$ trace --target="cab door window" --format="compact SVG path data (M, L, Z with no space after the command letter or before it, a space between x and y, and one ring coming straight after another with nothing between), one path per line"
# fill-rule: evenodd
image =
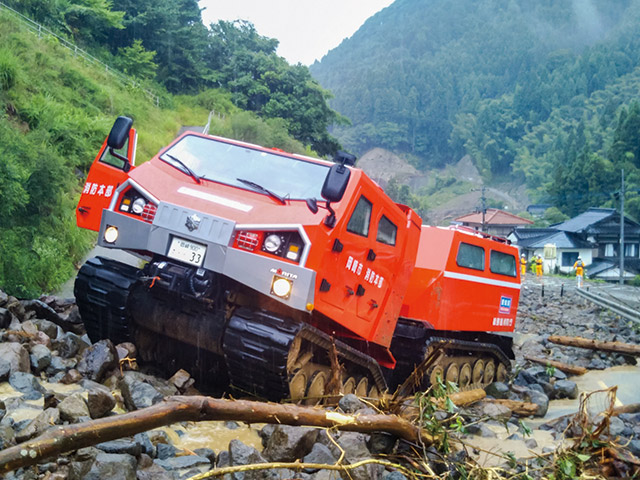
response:
M463 267L478 270L484 270L484 259L485 253L483 248L478 246L462 242L461 241L457 255L457 265Z
M396 245L397 230L397 226L392 222L384 215L383 215L380 220L378 225L378 229L376 239L379 242L387 245L394 246Z
M364 237L368 237L372 210L372 203L363 196L361 196L351 216L347 225L347 231Z

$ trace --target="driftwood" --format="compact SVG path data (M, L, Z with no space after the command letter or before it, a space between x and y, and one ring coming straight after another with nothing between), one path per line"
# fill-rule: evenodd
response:
M537 357L529 356L525 356L524 358L529 361L553 367L565 373L572 375L582 375L587 373L588 369L578 366L571 365L564 363L560 362Z
M534 415L537 411L539 407L534 403L505 399L488 399L487 401L493 403L499 404L505 406L511 410L515 415L522 416L530 416Z
M460 407L472 404L485 398L487 393L482 389L474 389L465 391L453 393L448 395L451 400L456 406Z
M640 403L632 403L634 404L629 404L617 407L614 408L613 411L612 415L629 414L640 413Z
M133 412L72 425L54 426L38 437L9 448L0 451L0 473L39 463L48 458L95 444L129 436L155 428L183 421L232 420L250 423L277 423L298 426L334 427L340 430L363 432L386 432L413 443L433 444L434 437L404 419L394 415L347 415L318 408L240 400L230 400L199 396L171 396L159 404Z
M577 337L570 337L553 335L548 337L549 341L556 344L603 351L640 356L640 345L631 344L620 342L600 341Z

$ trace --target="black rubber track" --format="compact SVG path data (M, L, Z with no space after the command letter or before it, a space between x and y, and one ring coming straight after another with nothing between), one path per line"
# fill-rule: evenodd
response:
M115 344L123 342L133 341L133 337L129 317L127 303L133 287L138 280L139 273L138 269L120 262L102 257L95 257L88 260L82 267L77 275L74 287L74 293L81 317L84 323L88 335L93 343L103 339L109 339Z

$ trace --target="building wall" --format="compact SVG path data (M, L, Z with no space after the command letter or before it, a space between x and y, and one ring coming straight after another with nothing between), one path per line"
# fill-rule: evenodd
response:
M577 253L576 257L580 256L584 262L586 270L593 261L592 249L556 249L556 258L545 258L543 248L538 248L524 252L528 261L533 257L539 255L543 257L543 268L544 274L550 274L555 273L556 266L560 273L570 274L573 273L573 262L569 265L562 265L563 253Z

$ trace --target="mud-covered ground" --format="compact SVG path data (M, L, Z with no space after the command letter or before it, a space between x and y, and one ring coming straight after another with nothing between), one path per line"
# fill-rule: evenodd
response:
M415 450L390 436L332 432L319 429L281 426L248 426L230 422L200 424L184 423L89 447L7 474L6 478L52 479L75 478L164 479L185 478L222 466L264 462L298 461L333 464L343 455L343 464L376 457L393 460L415 471L418 467L405 459L413 457L429 465L425 470L444 477L461 465L501 466L515 472L506 462L509 455L522 459L552 453L563 440L569 419L550 420L555 403L566 402L576 409L581 382L552 369L524 361L524 355L544 357L606 373L611 367L635 369L635 358L555 345L547 342L548 335L555 334L637 343L640 339L638 328L577 296L571 280L544 278L544 292L537 279L527 278L523 286L516 330L514 376L508 384L495 383L486 389L490 397L533 402L537 407L535 416L524 418L514 414L508 407L485 400L466 408L430 415L431 424L458 425L450 435L466 446L452 440L453 453L445 454L435 448ZM167 380L131 370L132 364L128 360L136 357L135 345L125 344L115 346L105 340L92 345L84 333L74 302L50 296L23 302L0 292L0 450L35 437L53 425L82 422L153 405L169 395L195 393L193 381L185 371ZM637 413L611 417L610 434L630 452L640 453L640 422ZM327 480L341 476L338 472L325 470L297 472L282 469L236 474L233 480L284 479ZM400 480L407 474L374 464L341 475L345 478ZM345 412L372 412L371 407L348 395L335 408Z

